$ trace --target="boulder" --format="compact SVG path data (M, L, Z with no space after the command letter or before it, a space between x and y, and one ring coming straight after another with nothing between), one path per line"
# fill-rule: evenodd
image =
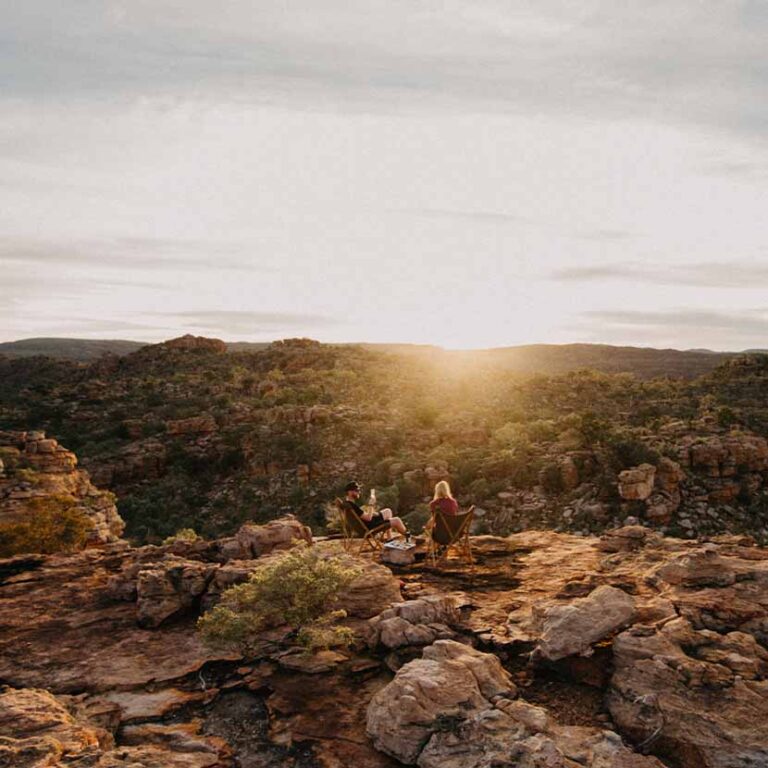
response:
M711 586L728 586L736 582L736 571L727 558L721 557L713 547L678 556L656 568L655 575L669 584L693 588Z
M367 731L375 747L405 764L428 768L567 768L583 765L598 768L663 768L657 759L634 754L626 748L617 734L592 728L563 727L554 722L542 708L514 699L517 691L497 657L446 639L425 649L424 656L401 667L393 680L373 697L367 709Z
M686 619L678 618L653 631L645 627L635 627L619 635L614 642L614 672L607 702L614 721L634 742L648 742L659 755L671 757L680 768L744 768L768 765L768 730L762 726L768 717L768 685L764 682L768 669L768 652L750 635L738 632L720 633L695 629Z
M138 571L136 584L137 596L137 618L140 626L150 628L157 627L169 618L193 607L201 599L219 565L185 560L172 556L168 556L161 561L149 565Z
M544 658L553 661L569 656L588 652L593 644L609 636L616 631L627 626L635 616L635 601L631 596L619 589L609 586L601 586L591 592L587 597L575 600L567 604L558 604L536 609L537 617L540 623L540 637L537 647L538 654Z
M374 696L367 710L367 733L373 740L375 747L406 764L415 764L423 748L433 733L452 718L462 720L469 714L481 712L491 707L480 687L479 674L487 691L514 691L514 685L496 657L449 640L441 640L429 649L425 649L425 657L406 664L398 672L392 682Z
M46 691L34 689L4 689L0 694L0 765L18 768L37 768L78 765L106 768L210 768L221 764L227 753L221 744L203 737L192 739L187 725L187 738L154 739L145 731L141 746L115 746L111 734L87 721L81 720L69 712L62 701ZM136 744L136 733L127 742ZM153 726L158 730L164 726Z
M657 464L657 469L655 477L655 485L659 490L668 494L673 495L679 492L679 485L685 478L685 473L680 464L667 457L661 457Z
M621 497L626 500L646 500L651 494L653 489L656 469L652 464L641 464L639 466L620 472L618 479L618 490Z
M415 645L429 645L439 638L453 637L450 627L459 622L462 600L453 596L435 595L401 603L387 609L369 621L366 633L366 641L371 648L382 646L389 649L395 649Z
M387 567L363 558L356 558L346 555L343 559L351 566L360 569L361 573L346 589L339 597L338 607L343 610L350 616L356 618L368 619L380 613L390 606L403 600L400 589L400 582Z
M257 558L277 550L289 549L297 543L302 541L312 544L312 531L290 514L284 517L262 525L258 525L247 523L240 528L235 537L240 546L239 555L244 555L244 559Z

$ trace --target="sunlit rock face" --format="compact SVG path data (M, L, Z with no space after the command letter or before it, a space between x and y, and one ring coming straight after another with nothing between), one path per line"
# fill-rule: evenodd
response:
M0 523L24 522L35 516L35 511L45 506L46 502L55 503L59 501L83 513L89 521L87 544L103 544L117 541L125 527L116 507L114 496L95 487L86 471L79 469L76 455L39 431L0 431Z
M423 768L542 766L609 768L685 768L753 768L766 762L768 738L762 725L768 717L768 553L744 537L721 537L705 543L666 538L639 525L611 531L601 539L534 530L507 537L472 537L476 563L471 570L452 559L437 570L422 560L394 572L371 557L353 558L334 540L313 543L323 557L342 557L361 572L340 598L357 641L350 647L303 655L287 625L266 628L249 655L204 647L194 627L199 614L217 603L223 592L282 555L279 548L243 559L236 538L133 548L121 541L67 556L25 557L0 562L0 677L8 686L0 695L0 755L21 766L22 755L54 747L80 757L84 749L100 765L211 766L351 765L376 768L412 763ZM260 531L249 528L247 541L278 542L297 522L288 517Z

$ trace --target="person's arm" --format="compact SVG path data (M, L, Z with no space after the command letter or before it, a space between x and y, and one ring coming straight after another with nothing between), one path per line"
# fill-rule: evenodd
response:
M359 505L352 501L348 501L348 502L354 510L357 515L364 521L368 522L373 518L373 513L364 511Z

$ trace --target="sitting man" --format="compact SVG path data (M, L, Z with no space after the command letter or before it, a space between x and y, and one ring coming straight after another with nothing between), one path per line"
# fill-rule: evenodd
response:
M380 511L368 510L364 510L358 503L361 493L361 486L355 481L348 483L345 487L345 494L344 504L346 508L354 512L362 521L365 527L371 530L388 523L391 529L405 536L407 532L406 526L400 518L392 515L391 509L384 509Z

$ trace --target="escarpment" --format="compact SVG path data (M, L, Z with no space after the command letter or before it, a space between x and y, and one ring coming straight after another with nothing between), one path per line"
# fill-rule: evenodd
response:
M218 603L225 588L243 581L294 543L303 532L299 521L288 517L263 528L250 526L233 539L184 541L137 548L118 542L74 554L0 561L0 754L10 765L37 765L43 759L108 766L372 766L417 765L423 768L540 765L605 768L744 768L768 761L768 737L762 725L768 715L768 552L744 537L721 537L704 543L671 539L639 526L616 529L599 538L544 532L472 538L477 562L472 570L451 561L437 568L422 560L394 572L370 557L357 558L344 553L338 540L320 540L313 545L321 556L345 558L359 567L359 578L343 593L344 620L357 638L350 647L307 653L297 648L289 626L267 627L253 652L214 651L203 645L195 629L196 617Z

